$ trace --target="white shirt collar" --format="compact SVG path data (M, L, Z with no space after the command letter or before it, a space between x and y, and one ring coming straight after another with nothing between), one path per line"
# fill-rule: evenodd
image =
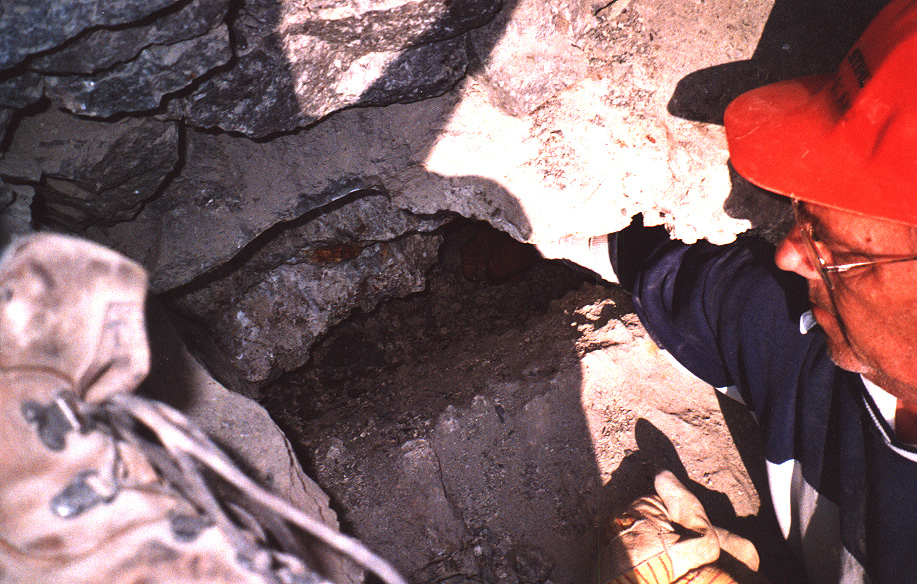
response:
M897 398L893 395L887 392L863 376L861 374L861 378L869 394L883 418L888 424L890 428L894 431L895 427L895 414L897 407Z

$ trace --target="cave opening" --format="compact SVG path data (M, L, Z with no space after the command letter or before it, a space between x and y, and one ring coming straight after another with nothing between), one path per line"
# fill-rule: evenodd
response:
M562 409L574 419L578 398L574 391L580 357L604 344L584 339L614 320L636 326L628 297L586 270L562 261L541 259L533 247L518 242L484 222L457 218L440 229L442 240L437 259L427 273L424 291L385 300L368 313L358 310L322 335L312 347L310 362L263 387L260 400L287 435L310 474L331 497L345 527L380 548L415 582L542 582L585 575L591 568L590 550L555 550L546 538L529 535L543 519L555 522L549 531L568 535L567 548L591 547L599 510L599 486L580 419L567 427L566 445L578 454L569 470L582 484L571 494L569 481L556 482L559 461L539 450L559 448L557 436L533 448L516 448L516 437L532 422L524 411L552 394L551 386L563 377ZM506 513L519 513L529 525L507 523ZM583 565L555 567L557 562L574 557ZM448 436L450 424L461 426L460 437ZM585 318L583 306L602 305ZM538 518L548 503L557 509ZM539 416L540 423L556 424Z
M568 263L540 258L532 246L516 242L487 224L458 217L444 227L438 261L428 270L426 289L403 298L386 299L370 312L358 310L322 335L310 349L311 358L302 368L286 373L263 388L259 399L300 447L308 462L315 465L316 452L327 447L329 431L335 429L340 440L366 437L366 425L383 421L399 434L392 439L404 441L428 436L431 423L450 404L464 407L489 384L505 379L529 377L556 372L560 365L539 369L525 366L543 344L529 332L532 320L544 318L565 297L590 284L595 292L606 291L620 302L620 317L632 311L625 296L584 269ZM488 258L469 257L472 253L518 255L500 268L473 273L470 263ZM554 358L567 362L576 355L571 341L569 355L551 353ZM518 349L522 338L529 346L523 356ZM577 331L564 336L574 339Z

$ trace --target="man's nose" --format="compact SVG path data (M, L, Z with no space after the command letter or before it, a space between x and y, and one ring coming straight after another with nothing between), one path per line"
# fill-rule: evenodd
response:
M802 227L797 223L779 244L775 252L775 263L782 270L794 272L810 280L820 280L821 276L819 270L807 249L807 245L803 238Z

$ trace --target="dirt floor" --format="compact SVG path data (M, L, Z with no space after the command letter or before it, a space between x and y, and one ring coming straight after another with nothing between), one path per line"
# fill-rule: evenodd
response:
M289 436L308 471L332 497L346 528L392 561L413 582L573 583L595 577L600 525L635 497L648 493L656 470L672 469L704 503L714 523L755 539L771 581L780 581L785 556L769 507L755 488L766 485L753 422L740 406L672 365L646 336L625 293L561 262L538 260L521 273L502 282L466 278L461 258L474 227L464 223L447 229L441 262L429 272L427 292L386 302L370 314L358 314L331 330L314 349L310 364L269 388L263 403Z

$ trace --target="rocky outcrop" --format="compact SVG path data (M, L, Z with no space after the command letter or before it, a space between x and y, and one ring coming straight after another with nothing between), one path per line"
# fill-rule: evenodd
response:
M148 16L165 7L175 4L177 0L152 0L148 2L137 2L133 0L99 0L93 1L67 0L59 2L51 0L40 0L35 2L27 1L12 2L4 6L4 13L0 23L0 69L9 69L36 54L53 49L89 29L100 26L110 27L132 22Z
M118 223L132 220L140 210L141 205L159 194L166 179L176 170L180 155L178 126L174 123L158 121L151 118L126 118L116 122L96 122L74 117L58 111L24 120L18 129L16 142L2 162L3 173L34 185L41 202L38 213L44 225L72 232L83 232L92 225Z
M29 61L28 68L33 71L53 75L86 75L95 74L123 63L136 59L142 51L154 46L166 46L202 36L221 25L227 14L228 0L194 0L190 2L175 2L176 7L156 17L132 26L112 28L94 28L55 50L37 56Z
M445 93L464 77L472 59L464 33L488 23L502 6L497 0L459 0L447 3L424 1L376 2L367 4L254 1L237 3L229 14L229 0L176 0L144 3L109 0L87 3L42 1L15 3L6 10L2 22L0 53L0 91L21 96L0 104L13 110L28 105L44 94L56 104L76 114L105 118L125 113L152 112L164 105L168 116L202 128L217 128L259 138L308 126L333 111L353 105L377 105L420 100Z
M308 361L311 345L331 326L338 323L356 308L369 313L383 298L404 296L425 289L425 273L437 259L440 237L429 233L442 224L443 219L419 218L395 208L384 195L371 193L353 200L343 200L338 207L299 224L287 226L250 255L240 268L184 293L170 295L171 303L196 322L203 322L211 334L214 350L206 351L208 364L220 378L228 380L235 388L254 393L256 388L286 372L300 368Z
M26 200L33 225L80 232L123 251L149 268L155 291L185 298L234 270L291 222L302 222L336 208L356 191L386 193L393 213L481 218L523 242L547 243L569 233L592 234L619 230L638 212L651 223L665 223L679 239L726 242L751 226L768 226L779 209L729 171L724 137L717 123L727 102L740 91L776 78L830 69L881 1L842 10L821 10L815 1L775 5L771 2L620 0L596 4L558 0L352 1L200 0L142 3L110 0L85 3L16 0L0 26L0 130L8 132L0 178L16 191L20 215ZM395 243L415 279L431 255L430 246ZM350 286L344 311L376 302L365 286ZM286 275L269 294L296 297L303 281ZM331 323L306 302L292 321ZM257 380L283 369L282 360L236 377ZM234 291L214 304L229 305L239 299ZM302 249L319 249L325 242L298 242ZM396 285L382 295L418 288ZM236 327L222 328L223 335L243 334ZM296 259L300 250L290 247L283 254Z
M262 137L307 126L331 112L353 105L380 105L419 100L442 94L464 77L470 58L466 41L455 38L488 22L502 5L496 0L459 0L447 3L418 1L382 2L361 4L342 2L312 5L307 2L246 2L233 24L236 65L206 81L196 92L174 103L170 113L198 126L240 132L251 137Z
M29 87L29 102L33 103L43 94L73 113L101 117L140 111L150 111L159 107L164 96L186 88L201 76L228 62L231 56L228 29L223 22L227 13L227 0L197 0L193 2L162 0L151 2L104 0L93 2L59 2L40 0L36 2L17 2L5 9L0 36L0 91L13 92L25 85Z
M45 93L54 101L70 111L79 114L105 118L119 114L155 110L160 104L164 96L182 90L202 75L228 62L231 54L228 45L229 33L225 26L220 26L201 36L167 45L156 45L145 49L132 60L101 73L78 77L45 76Z

